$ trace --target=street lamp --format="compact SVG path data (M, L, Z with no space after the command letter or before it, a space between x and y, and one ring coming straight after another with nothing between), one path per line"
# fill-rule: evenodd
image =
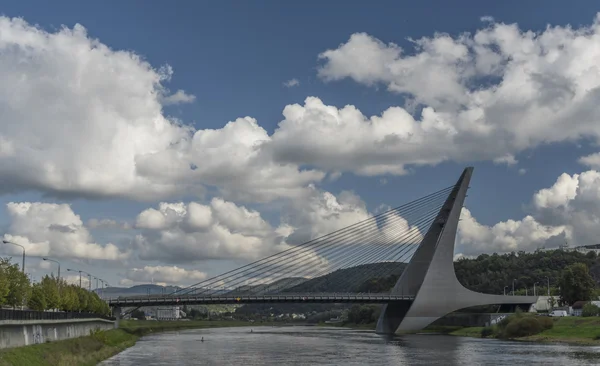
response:
M514 297L515 293L515 289L514 287L516 279L513 279L512 284L512 294Z
M57 283L60 283L60 262L57 261L46 257L41 258L45 261L50 261L58 264L58 272Z
M82 271L73 269L67 269L67 271L75 272L79 272L79 286L81 289L82 285L82 279L81 277Z
M88 289L91 293L91 280L93 276L89 273L84 271L80 271L82 272L86 274L87 274L88 278Z
M534 296L538 296L536 294L536 284L540 283L539 282L535 282L533 286L534 292Z
M550 294L550 286L549 277L546 277L547 281L547 295L549 298Z
M22 272L24 273L25 265L25 247L19 244L14 243L6 240L3 240L2 243L5 244L9 244L18 246L22 248L23 250L22 268Z

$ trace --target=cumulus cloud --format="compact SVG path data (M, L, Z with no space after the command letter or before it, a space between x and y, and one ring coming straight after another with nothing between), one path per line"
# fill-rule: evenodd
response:
M0 17L0 103L0 193L34 189L55 194L92 197L125 197L143 200L153 200L185 194L201 195L206 185L219 187L225 196L241 199L264 200L297 194L306 184L323 179L324 173L312 170L300 171L296 164L274 163L270 156L261 153L260 146L271 138L252 118L240 118L217 130L198 130L165 116L162 106L193 101L195 97L180 89L170 96L165 86L174 72L169 65L155 68L138 55L129 51L114 50L90 36L81 24L51 32L33 26L21 19Z
M286 228L273 228L259 213L215 197L208 206L196 202L160 203L158 207L145 210L138 215L135 228L141 229L141 234L136 236L135 243L143 260L163 260L175 262L191 262L212 259L258 259L266 255L288 248L281 233Z
M189 270L175 266L145 266L142 268L134 268L127 271L126 275L127 279L131 281L129 285L136 283L163 283L173 285L188 285L202 281L208 277L206 273L196 270Z
M110 243L103 245L94 242L88 230L83 224L80 217L74 213L69 204L55 204L35 202L23 202L19 203L11 202L6 206L10 220L8 231L2 239L24 246L29 256L49 256L55 258L71 258L105 260L120 260L128 258L130 253L122 251L115 245ZM13 246L6 246L5 250L11 251L13 255L19 255L21 249Z
M164 116L164 105L192 101L193 97L181 89L171 95L166 87L173 73L171 66L154 67L133 52L114 50L89 36L81 25L48 33L21 20L2 17L0 23L0 112L0 193L34 189L59 194L92 197L125 197L143 200L171 200L186 195L203 195L206 186L217 188L220 196L233 201L264 202L283 197L299 199L310 192L310 185L346 172L369 176L406 174L410 165L433 165L448 160L461 161L488 160L513 165L519 152L546 143L600 137L598 91L600 74L594 60L600 56L600 20L587 27L550 27L539 33L519 30L518 26L491 22L475 33L452 36L442 33L412 41L415 49L407 51L392 43L386 44L366 33L354 33L347 42L320 55L319 77L331 81L349 78L366 85L386 85L390 91L406 96L406 108L392 106L377 116L366 116L354 106L334 107L313 96L283 109L283 117L272 136L252 117L240 117L217 129L198 129Z
M293 78L283 83L284 86L288 88L293 88L291 87L299 86L300 84L299 80L295 78Z
M494 17L487 15L485 16L481 16L480 19L481 22L490 23L494 22Z
M457 250L461 253L470 255L486 252L506 252L522 250L529 251L542 247L555 248L566 243L573 246L597 244L600 236L600 214L597 209L600 205L600 173L594 169L577 174L562 174L551 187L541 189L534 194L529 209L531 213L520 220L508 220L489 226L481 224L473 217L468 209L463 209L461 220L459 224L459 238Z
M320 54L319 76L326 81L349 79L368 86L386 85L391 92L405 94L409 100L424 107L415 120L405 109L393 107L384 112L381 117L367 119L349 105L340 110L325 106L316 111L298 107L287 107L297 113L292 126L305 125L324 134L342 130L339 149L345 152L351 149L353 160L366 167L360 170L378 174L403 172L405 164L434 164L447 160L493 160L511 163L519 152L542 144L590 137L598 142L600 135L600 114L599 101L600 72L595 61L600 55L600 16L589 26L577 28L569 26L548 27L542 32L523 31L515 24L492 23L472 34L453 36L441 33L411 41L415 50L406 50L393 43L387 44L365 33L354 33L346 43ZM323 149L318 141L316 153L300 149L309 133L302 130L288 154L297 161L306 156L309 162L317 155L326 162L336 153L333 149ZM366 137L364 145L356 142L349 131L358 127ZM324 124L304 122L318 119ZM377 153L368 148L377 146Z

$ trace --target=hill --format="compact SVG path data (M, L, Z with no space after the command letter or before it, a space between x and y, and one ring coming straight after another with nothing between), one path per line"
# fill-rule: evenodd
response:
M558 286L558 281L564 268L575 263L585 263L596 283L600 284L600 261L594 252L584 253L568 250L550 250L548 251L537 251L532 253L516 252L501 255L497 254L484 254L472 259L462 259L455 262L455 269L458 280L466 287L475 291L494 294L502 294L506 285L508 291L512 290L512 281L515 280L515 288L517 294L524 293L526 287L530 294L535 282L538 294L547 293L547 284L549 279L551 289Z

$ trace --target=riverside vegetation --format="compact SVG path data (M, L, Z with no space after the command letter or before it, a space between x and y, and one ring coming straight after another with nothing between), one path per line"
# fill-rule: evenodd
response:
M109 315L109 310L108 305L103 301L99 297L95 292L88 291L76 285L69 285L62 279L60 280L52 276L46 276L38 283L32 284L17 264L10 264L10 258L0 258L0 306L21 307L24 303L29 309L38 311L58 309L57 310L76 312L87 312L102 315Z

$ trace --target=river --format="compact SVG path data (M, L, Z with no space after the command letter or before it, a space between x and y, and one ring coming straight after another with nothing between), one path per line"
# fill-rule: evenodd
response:
M293 327L253 327L200 329L154 334L141 338L135 346L101 363L104 366L163 366L214 365L437 365L511 365L600 365L600 347L592 347L516 342L437 335L412 335L384 338L372 332L350 329L297 326Z

